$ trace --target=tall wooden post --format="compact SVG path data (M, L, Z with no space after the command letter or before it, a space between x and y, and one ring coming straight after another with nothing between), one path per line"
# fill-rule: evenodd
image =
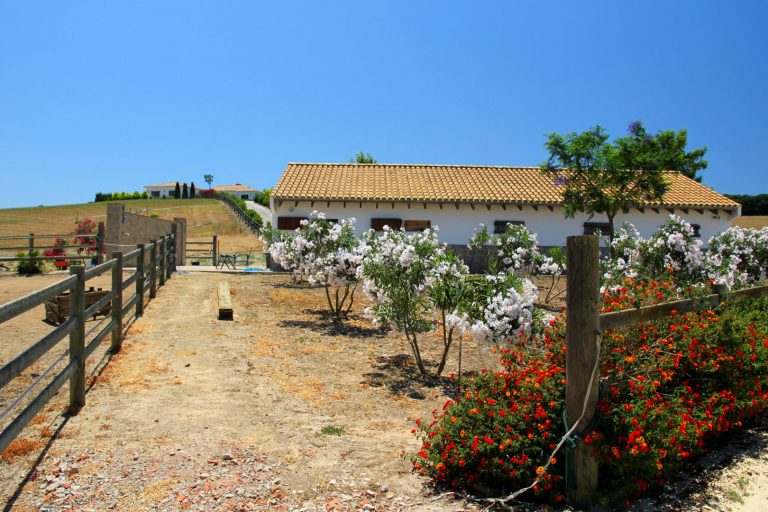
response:
M97 230L97 238L96 242L97 250L97 263L100 264L104 262L105 254L105 226L104 222L99 222Z
M165 266L166 274L166 279L170 279L171 276L174 269L172 260L173 254L173 245L174 241L172 235L166 235L166 256L165 254L166 261L166 268Z
M172 240L171 247L173 248L172 253L171 265L172 271L176 272L177 264L177 258L178 252L177 248L179 241L178 224L174 223L171 228Z
M212 259L213 257L212 265L215 266L217 265L218 257L218 237L215 233L215 235L213 235L212 246Z
M85 319L84 315L85 311L85 267L81 265L70 266L70 274L77 276L77 280L70 293L70 316L75 316L77 320L74 330L70 333L69 354L70 363L75 362L76 368L70 379L70 406L74 411L85 405Z
M111 334L111 344L110 349L111 353L115 353L119 352L122 342L123 320L122 308L123 308L122 294L123 272L123 256L122 252L118 251L112 253L112 259L116 260L116 264L112 272L112 289L116 294L112 301L111 308L111 315L114 325Z
M28 246L28 256L30 263L30 264L33 268L35 265L35 261L32 256L34 249L35 246L34 241L34 233L30 233L29 235Z
M158 244L156 240L152 240L151 244L150 261L150 299L156 298L157 288L157 246Z
M166 262L165 253L165 241L166 239L164 235L160 240L159 251L159 285L162 286L165 284L165 260Z
M136 317L142 316L144 308L144 290L145 274L144 270L145 264L145 244L138 244L139 253L137 257L137 266L136 270L137 274L136 287L136 294L137 298L136 307Z
M568 426L572 426L582 415L585 396L589 395L586 410L575 433L577 437L576 446L573 450L566 452L566 498L569 505L579 509L588 509L597 487L597 461L592 455L590 447L585 444L583 437L595 413L598 400L599 372L592 380L592 385L588 388L591 376L598 359L597 338L599 331L599 251L598 238L590 235L567 237L567 340L566 363L566 415Z

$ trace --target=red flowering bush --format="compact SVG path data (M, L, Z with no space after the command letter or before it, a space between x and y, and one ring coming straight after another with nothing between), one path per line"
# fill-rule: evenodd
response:
M42 254L47 257L52 257L65 256L66 252L65 248L67 244L66 241L60 238L56 238L52 248L45 249Z
M429 476L440 486L467 489L480 494L504 494L529 485L539 475L541 480L531 491L535 500L558 503L563 500L563 462L554 457L548 468L544 467L564 431L562 415L565 395L564 331L562 322L553 320L541 340L521 339L513 349L503 349L501 359L504 370L496 373L485 371L473 378L456 400L447 400L441 411L433 410L433 420L427 424L418 419L416 429L423 441L421 449L413 458L414 469L420 474Z
M85 246L77 249L78 254L82 254L84 252L90 256L95 255L98 251L96 238L92 236L82 236L96 234L97 230L97 223L93 220L89 218L86 218L76 223L76 228L72 234L75 236L75 245Z
M666 318L605 333L601 358L603 389L595 431L590 436L601 463L600 484L610 502L642 493L652 484L662 484L665 472L679 468L686 459L705 451L711 439L722 433L742 426L742 421L765 411L768 400L768 300L764 298L725 305L717 309L685 314L674 313ZM623 309L635 302L634 293L622 298L614 294L605 294L605 308ZM657 283L632 283L636 294L656 293Z
M601 396L594 425L586 437L599 461L599 483L602 502L614 504L643 493L651 486L663 484L665 474L680 467L689 458L705 451L713 438L741 426L744 421L764 412L768 403L768 298L764 297L696 313L681 314L604 333L601 350ZM544 470L550 454L565 432L562 418L565 392L564 350L564 324L560 319L552 321L542 338L517 341L502 354L503 371L495 373L485 372L469 382L460 398L448 401L429 423L418 421L416 430L424 443L413 459L414 470L429 477L439 486L503 495L531 484L537 475L541 477L531 493L522 497L550 503L562 501L564 453L558 452L552 464ZM603 311L624 309L644 304L674 300L682 291L672 283L626 281L626 286L603 294ZM695 294L705 287L694 287Z

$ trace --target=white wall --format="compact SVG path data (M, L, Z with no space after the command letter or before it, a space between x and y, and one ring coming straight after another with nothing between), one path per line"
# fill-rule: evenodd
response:
M150 187L144 186L145 189L150 197L152 197L152 191L160 191L160 198L167 197L172 197L175 190L175 186L173 187Z
M439 239L445 243L465 245L480 223L487 224L489 233L493 232L494 221L524 221L526 228L537 234L539 246L565 246L567 236L584 234L583 222L608 222L604 215L598 215L591 219L586 215L578 215L572 219L566 219L558 206L552 212L546 207L538 207L538 211L529 205L524 207L508 206L505 211L500 205L492 205L489 211L485 205L470 206L462 203L457 210L454 204L444 203L442 209L436 204L413 203L410 208L402 203L378 203L369 203L347 202L346 209L341 202L331 202L329 207L325 201L315 201L314 206L308 201L284 201L280 204L271 197L273 215L273 227L277 228L277 216L308 217L314 210L324 212L328 218L356 218L356 232L361 234L371 228L371 218L399 218L403 220L430 220L433 227L439 227ZM717 215L708 209L702 214L689 208L687 215L678 208L674 213L693 224L700 224L701 239L706 243L710 237L727 229L733 214L720 209ZM666 221L670 214L668 210L662 208L658 214L647 207L643 213L633 208L628 215L617 215L614 227L619 228L626 219L633 223L643 236L647 237Z

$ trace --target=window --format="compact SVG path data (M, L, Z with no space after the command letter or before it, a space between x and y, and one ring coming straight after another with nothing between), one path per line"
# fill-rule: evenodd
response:
M399 230L402 225L402 220L398 218L371 218L371 228L375 231L382 231L385 225L389 226L392 230Z
M691 224L691 225L693 229L693 236L696 237L701 237L700 231L701 227L699 224Z
M241 197L241 199L246 200L250 199L249 198L248 194L242 194Z
M601 236L610 236L610 223L594 222L584 222L584 235L590 235L594 234L598 231Z
M522 221L510 221L498 220L494 222L494 234L500 234L504 233L507 225L519 225L524 226L526 222Z
M277 230L294 230L300 227L301 221L306 219L306 217L278 217L277 222Z
M431 221L427 220L405 220L404 225L405 231L419 231L427 229L431 227Z
M151 191L151 197L154 198L160 198L160 191L154 190L156 191Z

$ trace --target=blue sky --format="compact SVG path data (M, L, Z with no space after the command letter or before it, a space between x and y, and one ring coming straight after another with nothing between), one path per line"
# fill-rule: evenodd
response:
M600 123L613 135L624 135L630 121L642 119L649 130L688 128L690 148L708 145L709 168L703 172L704 182L723 193L768 193L768 165L763 148L768 137L768 30L768 3L759 1L530 2L374 1L108 1L49 2L0 0L0 208L88 202L98 191L139 191L146 184L189 179L204 187L203 174L214 174L214 184L246 183L258 188L272 187L289 161L341 162L363 149L381 162L492 165L538 165L547 157L543 145L546 133L580 131Z

